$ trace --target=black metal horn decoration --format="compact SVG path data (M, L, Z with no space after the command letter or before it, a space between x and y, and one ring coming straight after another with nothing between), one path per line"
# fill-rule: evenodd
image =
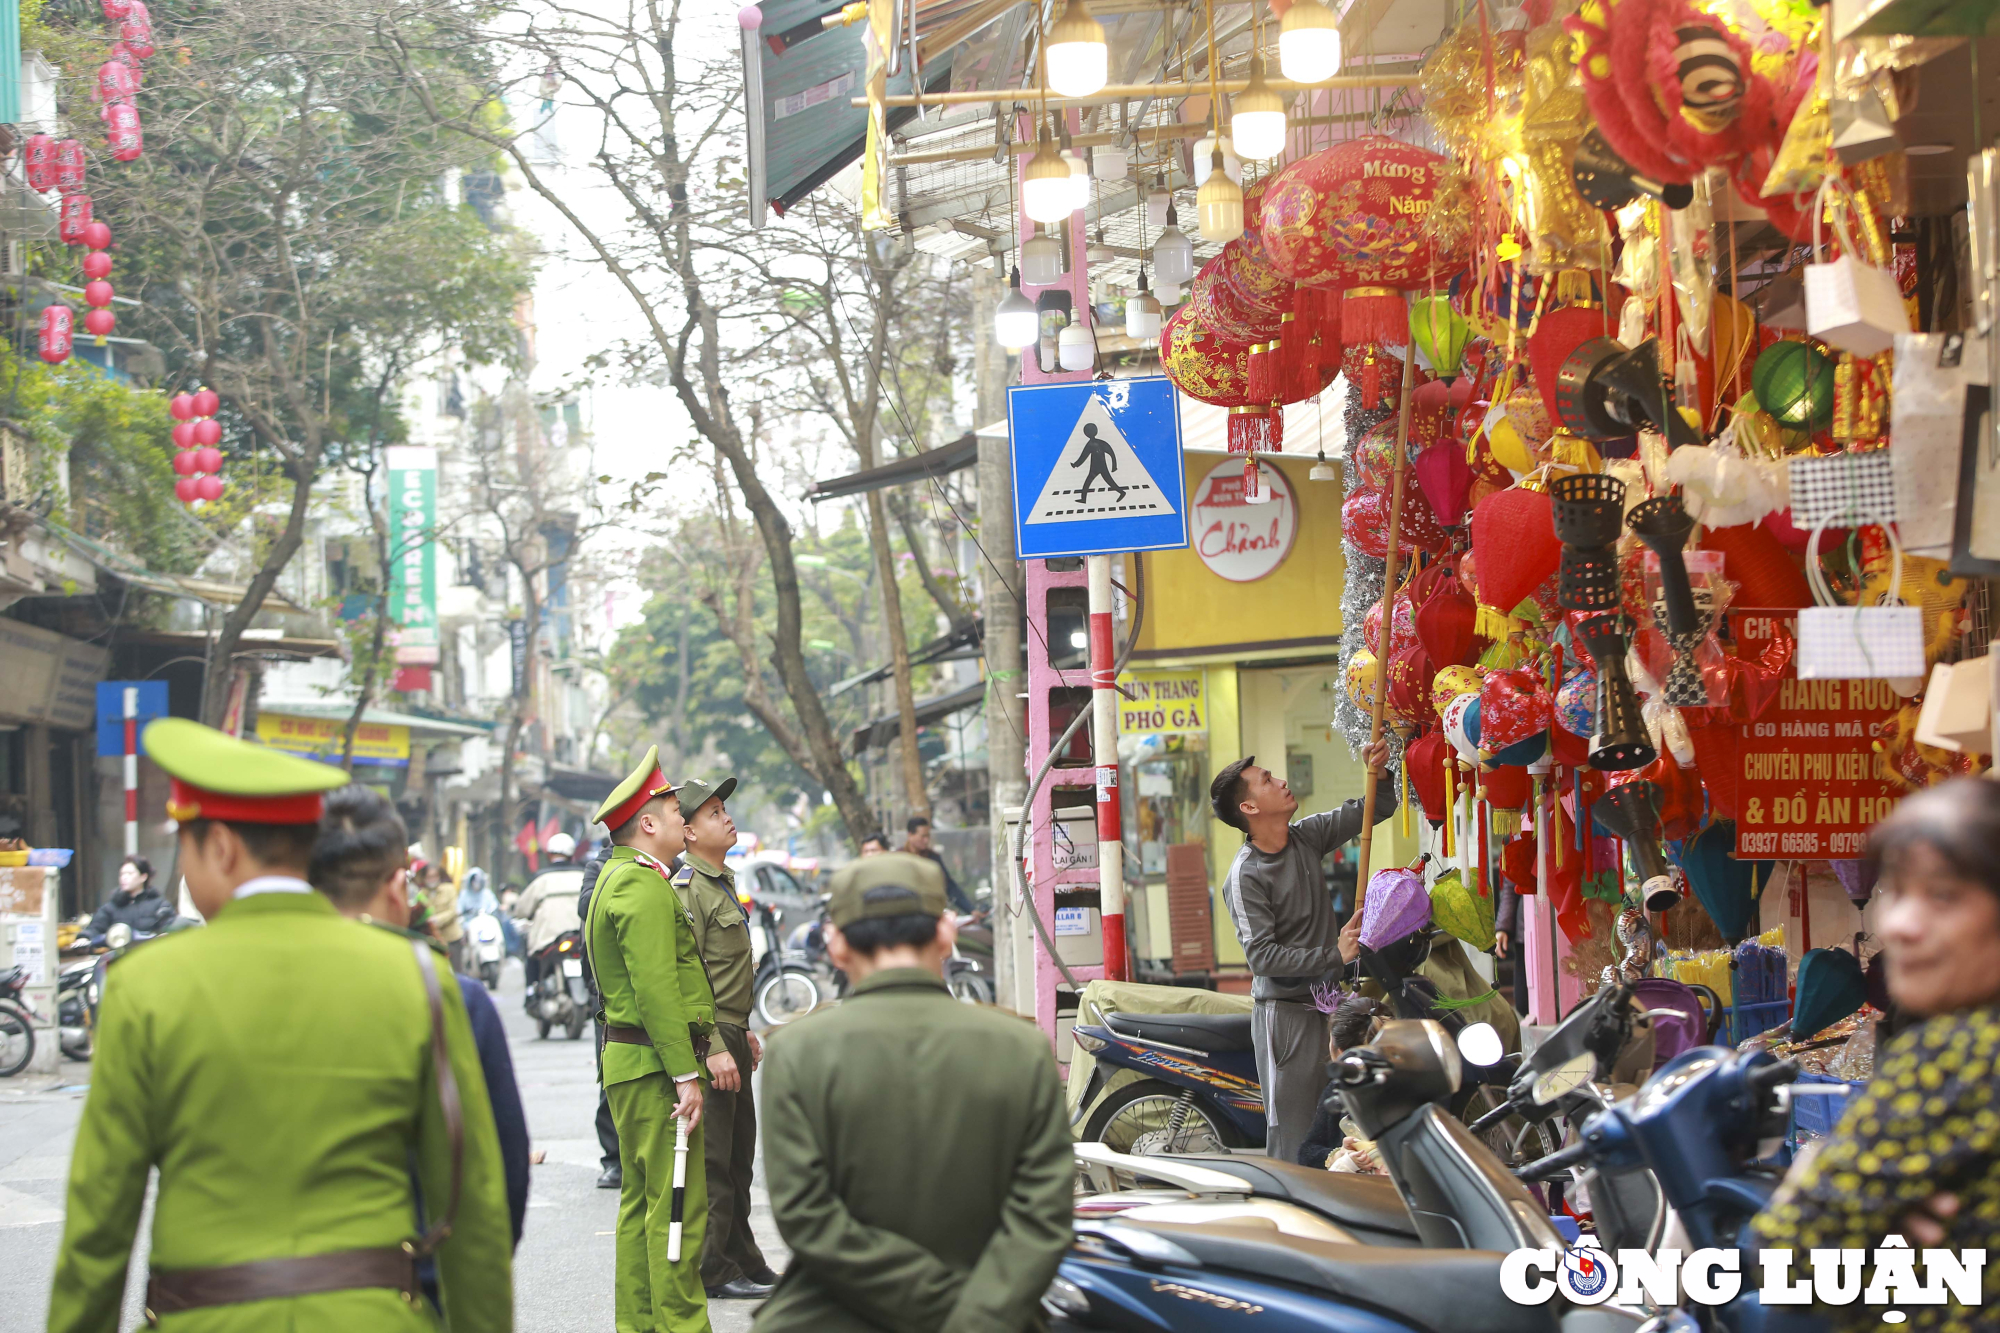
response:
M1626 670L1627 637L1618 614L1590 616L1579 625L1579 633L1597 667L1597 699L1595 733L1588 759L1591 766L1605 772L1640 768L1652 763L1658 755L1644 722L1639 702Z
M1625 483L1605 473L1577 473L1556 479L1549 487L1555 533L1562 543L1557 599L1559 606L1576 610L1612 610L1620 606L1622 583L1614 545L1622 525Z
M1674 657L1663 687L1664 702L1673 707L1699 707L1708 704L1707 692L1693 653L1708 629L1707 618L1696 605L1682 552L1695 524L1678 495L1668 494L1641 503L1626 517L1629 528L1658 556L1665 612L1665 631Z
M1614 788L1592 805L1594 819L1624 842L1641 879L1640 895L1647 912L1662 912L1672 908L1681 898L1673 883L1659 841L1661 792L1654 782L1637 779Z
M1593 374L1602 387L1606 408L1632 433L1649 426L1661 432L1672 449L1701 443L1701 434L1682 416L1662 371L1657 337L1612 360L1601 364Z
M1641 175L1618 155L1598 129L1593 127L1582 138L1573 153L1571 171L1573 181L1580 195L1594 206L1603 209L1615 209L1643 195L1661 200L1671 210L1687 209L1693 199L1693 188L1689 183L1663 183Z

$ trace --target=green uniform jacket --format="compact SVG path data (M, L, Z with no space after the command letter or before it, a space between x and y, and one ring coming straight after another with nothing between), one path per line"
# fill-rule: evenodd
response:
M764 1170L778 1227L793 1256L773 1297L756 1313L756 1333L890 1330L894 1333L1019 1333L1037 1320L1038 1304L1072 1238L1073 1145L1050 1048L1037 1027L996 1010L959 1003L936 975L919 969L890 969L868 976L839 1007L815 1013L774 1033L763 1073Z
M158 1269L202 1268L399 1244L418 1231L408 1152L416 1147L425 1200L438 1209L448 1194L449 1153L430 1060L430 1019L422 981L409 941L340 916L319 893L266 893L233 901L208 927L148 943L113 966L105 989L91 1085L73 1151L63 1242L51 1295L50 1333L103 1333L116 1327L150 1167L160 1171L150 1255ZM511 1231L494 1121L462 997L442 964L439 969L449 1054L464 1111L463 1186L454 1231L437 1254L448 1328L503 1333L512 1328ZM224 1306L162 1316L168 1332L427 1330L435 1324L391 1290L379 1287Z
M715 1007L689 919L666 877L629 847L615 847L601 871L591 897L586 945L603 1006L604 1023L644 1028L653 1043L650 1047L610 1041L604 1046L602 1080L606 1087L662 1070L674 1078L702 1072L693 1052L692 1031L712 1031Z
M733 873L726 868L717 871L690 851L673 882L685 910L691 916L694 939L704 963L713 996L716 1021L747 1028L753 1000L753 968L748 920L736 896Z

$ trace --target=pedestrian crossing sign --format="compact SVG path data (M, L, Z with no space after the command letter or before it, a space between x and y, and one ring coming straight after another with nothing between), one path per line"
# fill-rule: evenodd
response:
M1135 379L1020 386L1008 390L1017 556L1024 559L1181 548L1188 544L1178 398L1172 383L1162 376Z

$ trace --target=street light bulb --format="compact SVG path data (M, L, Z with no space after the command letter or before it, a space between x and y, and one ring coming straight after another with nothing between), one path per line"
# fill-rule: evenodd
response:
M1210 176L1197 193L1199 228L1204 240L1225 245L1244 233L1244 196L1241 187L1229 177L1222 160L1220 149L1215 149Z
M1032 221L1050 224L1058 223L1072 211L1069 166L1057 152L1049 135L1044 131L1039 140L1037 150L1024 169L1021 187L1023 208Z
M1073 372L1090 370L1095 363L1095 346L1089 327L1082 320L1065 326L1061 331L1057 341L1059 364L1063 370Z
M1284 150L1287 130L1284 100L1266 85L1264 57L1257 55L1251 62L1249 83L1245 91L1232 99L1231 140L1242 156L1259 161L1278 157Z
M1177 287L1192 281L1194 274L1192 242L1178 229L1175 209L1170 201L1166 217L1166 228L1157 239L1153 251L1153 264L1155 276L1164 291L1169 286Z
M1141 270L1138 291L1127 298L1125 306L1126 334L1136 341L1147 341L1158 337L1162 327L1163 313L1159 300L1148 290L1146 274Z
M1021 276L1017 267L1011 274L1009 291L995 310L995 339L1010 352L1018 352L1035 342L1039 332L1039 317L1035 303L1029 301L1021 291Z
M1286 80L1309 84L1324 82L1338 73L1342 62L1342 44L1338 17L1320 0L1295 0L1280 22L1279 48L1281 73Z
M1061 244L1037 223L1034 235L1022 244L1020 254L1020 278L1027 285L1044 286L1057 282L1061 275L1062 257Z
M1088 97L1102 89L1108 81L1108 48L1103 27L1091 14L1086 0L1071 0L1048 31L1045 70L1050 88L1061 96L1075 98Z

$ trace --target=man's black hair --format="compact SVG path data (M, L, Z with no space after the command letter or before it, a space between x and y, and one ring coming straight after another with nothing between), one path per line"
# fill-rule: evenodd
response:
M882 846L886 851L888 846L886 838L881 833L872 833L861 839L858 845L862 849L872 842Z
M385 878L407 862L408 829L391 802L380 793L357 782L331 793L326 801L307 875L309 882L340 908L359 908L373 898Z
M1246 787L1242 772L1255 761L1255 755L1248 755L1222 768L1210 786L1210 796L1213 812L1218 819L1248 837L1250 832L1247 820L1240 809Z
M930 827L932 821L927 817L920 815L913 815L906 821L906 833L912 834L922 828Z
M179 829L190 835L198 846L205 841L211 826L220 823L225 824L235 832L255 859L266 866L301 870L308 867L320 827L314 823L292 824L270 824L197 818L179 823Z
M918 912L857 920L840 931L848 945L857 952L870 957L886 949L901 946L921 947L935 939L939 916Z
M646 802L624 823L609 832L610 841L617 846L628 846L632 838L637 836L640 831L639 821L642 816L655 808L657 802L663 802L669 794L663 793Z

